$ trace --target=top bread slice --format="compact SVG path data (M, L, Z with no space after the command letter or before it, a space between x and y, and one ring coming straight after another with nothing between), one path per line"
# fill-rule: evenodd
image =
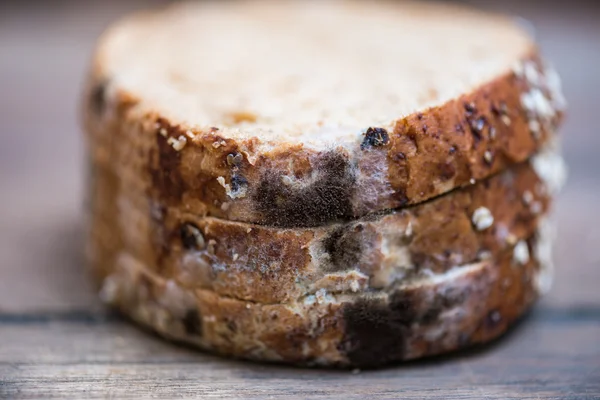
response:
M142 13L125 19L108 30L99 41L88 84L85 117L92 157L137 171L140 188L159 201L175 207L184 205L191 213L283 227L307 227L356 218L369 213L414 204L491 175L531 156L549 139L559 123L564 105L557 74L542 61L533 40L509 19L444 4L341 1L238 1L177 4L156 12Z

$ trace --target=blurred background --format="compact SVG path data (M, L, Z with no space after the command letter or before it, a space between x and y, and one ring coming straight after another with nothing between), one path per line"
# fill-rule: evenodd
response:
M231 387L246 390L240 398L263 398L266 392L277 394L281 386L323 394L346 393L346 398L362 393L390 395L392 390L424 390L444 398L451 391L461 398L484 398L521 398L524 391L537 398L600 398L600 385L600 131L600 1L470 0L471 5L527 18L533 25L545 56L554 63L563 79L564 92L571 108L561 134L570 177L556 207L560 235L555 250L557 265L554 287L523 325L494 351L467 356L455 362L424 362L371 374L350 375L272 368L236 363L182 349L140 332L116 317L102 312L83 268L82 200L84 184L84 159L78 104L85 72L96 38L111 21L131 11L169 3L161 0L0 0L0 398L26 397L49 398L48 391L59 397L94 393L99 399L132 387L149 397L161 392L170 398L192 393L233 393Z
M157 0L96 0L18 1L0 0L0 311L10 312L71 306L84 307L95 304L81 265L82 234L80 212L82 202L83 172L82 137L79 124L78 101L86 68L96 38L111 21L133 10L159 6L169 2ZM576 303L592 299L600 300L600 213L596 210L600 200L600 134L597 130L600 105L600 1L499 1L471 0L470 5L520 16L532 22L545 55L552 60L561 74L570 109L562 134L566 158L570 168L570 180L559 201L560 239L557 248L559 270L554 290L546 301ZM578 264L577 274L570 273L573 264Z

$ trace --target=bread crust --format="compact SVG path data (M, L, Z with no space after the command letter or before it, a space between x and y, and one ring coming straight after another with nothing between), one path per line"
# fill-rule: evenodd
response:
M422 204L383 215L376 215L353 222L313 228L275 228L197 216L184 209L159 204L131 188L126 178L105 167L97 167L89 249L105 259L96 273L100 276L108 275L119 252L128 252L143 262L147 269L166 279L172 279L184 287L212 290L220 295L268 304L283 302L322 290L332 293L349 293L389 287L399 280L422 277L445 272L457 265L469 264L496 255L532 235L550 206L550 194L544 181L539 178L530 162L525 162L491 178Z
M405 24L430 20L430 51L421 53L421 42L395 28L401 25L388 9L348 1L309 9L305 3L269 3L219 6L177 5L164 11L136 15L110 29L99 42L87 83L83 111L90 165L87 258L101 289L100 298L163 336L221 354L244 358L306 365L370 367L447 352L490 340L502 334L549 287L551 267L546 218L552 195L563 177L558 153L541 153L553 140L565 107L556 73L543 60L531 39L507 20L441 6L403 3ZM473 22L480 37L458 29L455 21ZM356 34L355 24L371 20L378 28ZM315 15L331 22L321 31L314 22ZM270 32L282 30L282 41L271 40ZM397 38L394 50L381 38ZM270 61L274 53L281 62L279 70ZM345 35L334 36L331 32L345 29ZM139 45L150 37L152 46Z
M210 290L181 288L174 281L161 278L150 272L142 262L127 253L121 253L110 274L104 279L101 294L102 298L139 323L149 327L165 337L224 355L248 359L308 365L347 367L374 367L397 361L417 358L453 351L491 340L500 335L529 308L538 295L534 282L540 273L540 262L532 257L522 264L515 264L512 251L506 251L496 258L461 267L424 279L397 285L386 291L335 295L327 294L305 296L285 304L264 304L225 297ZM536 238L528 240L529 249L536 246Z
M191 214L282 227L307 227L354 219L373 212L409 206L485 178L529 157L550 139L562 116L562 97L554 71L542 62L536 49L532 49L512 69L472 91L438 106L398 118L387 127L373 126L365 131L362 143L346 144L331 148L315 148L282 139L276 143L266 142L259 137L231 138L221 135L218 128L203 129L186 126L147 107L144 100L120 87L117 80L109 81L102 56L96 58L88 81L84 116L90 155L97 164L108 164L133 176L131 184L143 190L158 203L175 208L186 207Z

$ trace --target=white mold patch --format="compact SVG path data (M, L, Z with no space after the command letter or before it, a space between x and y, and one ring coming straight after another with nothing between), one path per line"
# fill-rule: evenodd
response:
M534 279L534 284L539 294L546 294L550 289L552 284L554 272L553 249L556 237L556 229L553 221L549 218L545 218L540 220L540 221L537 233L537 239L533 247L533 255L538 262L540 268Z
M536 173L545 184L550 192L550 193L554 194L558 193L565 183L567 176L567 169L566 164L560 155L557 150L547 149L539 153L532 158L531 163Z
M528 263L530 258L529 249L527 243L521 239L515 246L513 250L513 265L524 265Z

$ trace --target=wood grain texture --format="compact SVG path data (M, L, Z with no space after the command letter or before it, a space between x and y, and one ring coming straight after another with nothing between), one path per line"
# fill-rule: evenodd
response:
M600 347L597 342L600 335L600 309L592 308L570 309L552 309L541 307L502 340L490 346L453 356L422 361L376 371L362 371L357 374L347 371L312 370L227 360L166 343L154 336L144 333L113 315L78 313L61 313L30 316L26 319L0 317L0 337L14 345L0 347L0 376L5 377L2 389L9 395L18 394L24 398L39 396L44 393L57 397L73 396L77 390L86 390L86 396L99 398L109 395L115 398L162 396L182 396L249 398L282 398L286 396L310 396L316 398L387 398L402 394L405 398L421 398L425 395L432 398L529 398L566 397L577 394L576 398L592 397L600 391Z
M498 2L479 0L469 2L520 14L533 21L546 55L553 60L564 78L565 91L571 107L563 133L566 157L570 167L570 180L558 203L559 240L556 247L557 271L554 288L538 307L503 339L482 348L450 356L362 372L310 370L221 359L166 342L99 306L82 266L82 230L80 213L83 182L83 160L76 106L83 74L95 38L109 21L132 9L150 6L164 1L60 1L0 1L0 12L0 256L0 398L288 398L331 398L546 399L600 399L600 213L596 212L600 197L599 158L600 140L595 125L600 99L599 7L592 2Z

